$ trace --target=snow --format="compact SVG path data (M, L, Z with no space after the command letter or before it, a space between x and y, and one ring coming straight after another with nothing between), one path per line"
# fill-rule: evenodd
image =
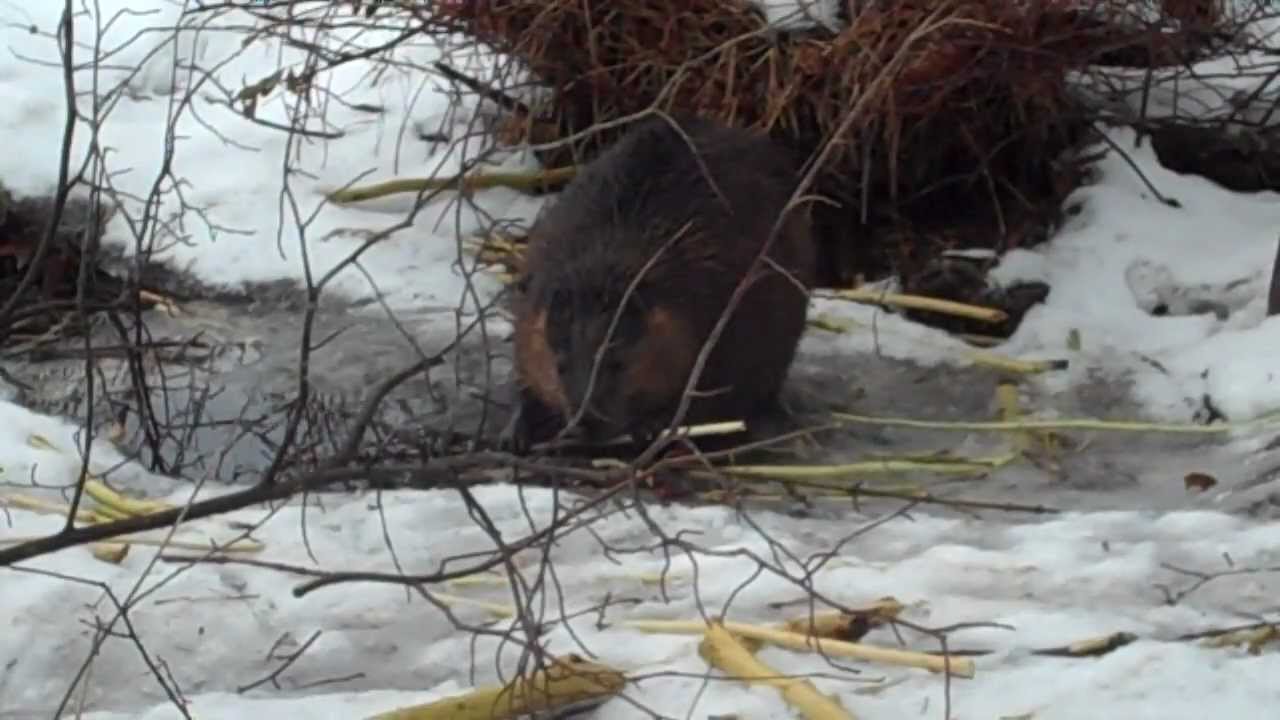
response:
M1266 318L1266 298L1280 223L1280 203L1272 192L1249 195L1227 192L1201 177L1176 175L1159 165L1148 143L1134 149L1133 131L1119 130L1110 133L1164 197L1177 199L1180 209L1158 201L1118 154L1110 154L1098 164L1098 182L1077 191L1067 203L1082 203L1082 212L1068 222L1051 243L1033 250L1009 252L993 275L998 281L1043 280L1052 286L1049 301L1033 310L1003 352L1069 357L1076 366L1105 366L1114 373L1125 367L1152 416L1171 421L1187 421L1189 407L1210 391L1216 406L1232 420L1246 420L1280 409L1280 388L1265 349L1280 343L1280 325ZM1069 353L1066 340L1072 328L1079 331L1082 351ZM1152 315L1162 305L1167 314Z
M753 0L752 4L762 11L771 28L782 30L796 30L819 25L835 29L840 28L838 16L840 3L836 0Z
M183 13L184 2L152 2L148 11L134 0L102 0L102 55L111 57L96 80L101 88L126 87L102 128L98 142L115 150L109 161L116 189L139 200L129 205L136 217L166 161L164 137L171 122L176 144L171 173L186 182L180 197L167 183L157 216L168 220L187 206L205 209L200 218L190 211L176 235L144 238L159 249L153 257L185 267L207 282L226 286L306 277L298 226L320 208L326 191L398 177L453 174L478 151L474 142L455 151L412 140L415 124L428 132L460 132L470 116L465 107L455 118L439 81L417 69L441 57L441 48L419 41L405 43L401 52L407 65L372 79L365 64L348 63L325 75L314 97L321 107L309 113L308 129L341 134L340 142L290 141L284 132L246 120L227 106L227 95L280 69L299 71L304 51L263 40L239 46L254 18L234 3L221 10ZM22 130L23 143L11 143L0 159L0 176L18 192L45 192L56 180L64 111L60 75L54 38L62 2L3 6L2 38L13 54L33 62L6 62L0 70L0 88L9 100L0 107L0 124ZM376 287L355 267L345 269L331 290L359 299L381 293L392 305L455 305L465 288L465 279L453 264L457 257L453 209L446 196L423 208L412 225L369 249L359 261ZM412 194L352 207L327 206L305 229L307 260L316 279L349 257L364 235L399 223L415 201ZM323 41L351 52L389 42L398 32L387 29L333 29ZM539 203L502 188L488 194L483 208L497 216L528 215ZM257 118L286 127L297 106L277 90L257 107ZM120 215L107 232L131 249L135 241ZM75 25L79 39L94 37L93 15L82 14ZM481 230L483 219L465 208L461 214L463 233ZM74 152L84 154L92 138L87 124L78 127ZM290 177L291 197L284 194L281 178L286 157L298 168ZM190 109L172 107L191 89L199 92ZM201 68L216 68L216 82L190 70L193 59ZM530 160L512 153L503 166L518 169ZM492 277L474 276L483 291L497 288ZM76 79L82 89L95 81L89 68ZM358 104L387 108L382 115L360 110ZM327 11L328 4L312 3L311 14Z
M988 621L1013 627L964 630L951 636L952 646L992 652L976 659L977 675L951 686L956 717L1004 717L1033 712L1038 719L1090 718L1102 707L1116 717L1199 718L1208 706L1246 718L1276 702L1280 654L1209 648L1173 639L1183 633L1242 624L1250 613L1272 611L1280 581L1274 574L1223 578L1172 606L1157 586L1181 589L1195 580L1161 568L1162 563L1201 570L1225 569L1224 552L1236 568L1277 564L1278 528L1214 513L1181 513L1158 517L1130 512L1066 515L1044 523L1005 526L976 519L917 518L884 523L852 542L813 576L816 588L836 601L858 606L890 594L907 605L910 620L932 626ZM473 671L478 683L495 682L494 652L509 672L518 650L495 637L455 632L438 610L394 585L334 586L295 598L291 590L306 578L250 566L154 562L155 549L138 544L120 566L94 561L84 547L57 553L31 565L109 585L119 599L134 593L133 628L156 660L166 662L196 717L243 717L274 710L314 717L358 717L463 691ZM672 554L666 601L645 575L662 572L663 553L654 549L607 559L601 550L649 545L651 534L637 515L600 517L592 524L600 540L576 532L553 549L558 591L548 593L544 619L574 618L553 627L545 639L553 653L591 651L599 662L654 677L628 689L630 700L670 717L683 715L701 683L695 636L647 635L619 626L632 618L698 618L701 607L743 622L775 622L805 612L804 606L779 611L768 604L801 598L799 558L813 558L875 517L851 513L834 522L756 513L761 532L750 530L727 508L650 508L652 518L668 537L695 530L695 544L717 554L698 556L696 571L685 553ZM311 507L306 519L312 562L301 539L301 508L295 503L279 511L245 510L185 531L227 541L232 521L259 526L253 536L267 546L255 559L316 570L433 572L448 555L489 551L494 545L460 510L456 494L441 491L371 494ZM6 625L0 660L8 669L0 688L9 706L44 717L65 691L68 671L87 651L92 636L82 622L113 617L97 588L24 572L8 572L0 606ZM862 718L900 718L906 708L942 707L940 679L920 670L861 665L861 676L839 678L819 657L768 648L759 657L786 672L824 672L815 682ZM111 707L88 718L175 718L130 642L113 639L100 650L89 698ZM505 539L512 541L549 523L554 501L550 491L526 491L521 505L508 488L487 487L476 491ZM745 718L790 717L775 692L711 685L696 708L697 716L742 713ZM1100 659L1064 659L1030 655L1031 649L1055 647L1122 630L1143 638ZM260 689L239 696L234 689L263 677L281 662L266 657L279 638L289 636L281 656L322 629L320 637L281 678L282 690ZM15 512L7 534L35 535L58 529L58 517ZM498 583L436 590L509 605L510 591ZM620 699L600 708L598 718L638 718L647 716ZM544 548L516 556L523 577L532 583ZM481 608L455 607L459 622L479 625L491 619ZM594 608L608 592L616 603L599 629ZM303 686L356 673L363 676L304 692ZM753 578L756 562L729 553L749 553L773 568ZM891 632L877 629L866 641L892 645ZM792 549L792 560L772 555L771 541ZM927 638L907 638L918 650L936 648ZM507 631L503 620L489 630Z
M642 579L665 566L661 551L604 557L600 543L639 549L655 539L635 514L607 516L553 548L559 590L547 588L546 613L575 618L552 626L545 640L552 651L586 653L644 679L596 713L605 720L647 717L643 707L671 716L792 717L774 690L704 680L695 636L646 635L618 625L627 618L698 618L703 608L743 622L775 622L802 611L771 608L805 593L782 573L798 574L797 560L840 549L813 578L820 592L853 606L891 594L907 605L906 619L932 626L991 621L1013 627L959 630L952 645L986 650L974 679L951 683L953 718L1137 718L1270 717L1280 698L1280 654L1177 641L1179 635L1274 617L1280 582L1276 573L1230 574L1170 604L1161 585L1176 593L1197 581L1172 567L1202 572L1280 565L1280 526L1207 511L1070 513L1026 525L919 513L885 522L845 545L838 539L878 519L871 510L844 513L838 521L755 512L750 526L728 508L649 508L668 536L696 529L691 541L715 554L672 554L667 594ZM75 547L0 572L0 717L49 717L91 649L93 624L115 615L99 586L50 577L39 570L106 584L117 598L135 598L131 621L148 653L167 668L195 717L246 717L261 713L348 719L455 694L496 680L495 654L509 672L518 650L496 637L456 630L437 608L393 585L340 585L294 597L300 577L263 567L160 561L155 546L138 543L118 566ZM1023 358L1068 357L1072 370L1036 381L1063 392L1088 373L1128 379L1147 416L1186 423L1205 392L1232 421L1280 410L1274 362L1280 323L1263 315L1280 214L1274 194L1242 195L1164 170L1128 130L1109 133L1175 208L1160 202L1116 153L1098 163L1096 181L1075 192L1081 210L1047 245L1006 255L995 275L1000 281L1045 280L1053 290L1000 352ZM126 46L99 70L102 87L126 83L98 141L113 148L113 183L141 206L162 166L166 125L178 113L173 173L187 182L181 202L171 191L160 202L161 218L189 205L208 208L207 220L189 219L161 255L215 286L306 277L300 238L281 180L285 156L298 153L303 171L289 177L302 218L311 215L326 191L350 183L457 171L463 158L402 133L411 126L459 128L438 85L424 73L404 66L374 80L355 62L328 78L334 96L386 107L380 116L330 101L325 120L341 139L286 145L280 133L244 120L210 99L302 56L267 40L239 49L248 15L240 9L182 15L179 3L101 0L105 49ZM266 548L255 559L316 570L432 572L444 557L493 548L451 492L406 492L312 499L305 518L298 503L195 522L177 538L194 542L229 541L246 522ZM369 249L357 269L344 270L333 289L355 299L380 293L392 308L455 305L464 290L448 196L434 202L406 229ZM22 61L0 63L0 119L14 139L0 156L0 178L22 192L44 191L55 181L63 111L59 70ZM818 656L766 648L759 657L784 672L828 672L812 681L863 718L942 717L944 683L923 671L857 663L861 676L831 671ZM79 471L77 427L0 402L0 497L15 491L54 500ZM813 310L853 326L848 334L810 333L806 353L870 353L928 363L961 362L956 339L866 307L819 299ZM131 642L116 636L103 644L86 681L87 718L178 718ZM401 199L322 210L305 233L311 274L319 276L345 259L361 240L338 230L375 231L398 222L412 201ZM57 2L0 5L3 39L15 57L53 60ZM509 542L549 523L555 499L549 492L490 486L475 491ZM190 109L172 108L173 33L140 30L173 27L179 20L233 29L180 38L178 54L221 65ZM191 500L192 486L146 473L101 442L93 469L115 468L174 503ZM1140 640L1097 659L1054 659L1029 652L1120 631L1137 633ZM58 530L59 517L0 507L0 543ZM540 202L498 189L475 198L494 217L528 217ZM235 689L266 676L316 631L323 633L279 681L241 694ZM334 30L326 42L371 47L393 36L388 30ZM434 590L509 604L511 590L498 583ZM274 95L258 109L262 119L287 123L289 109ZM442 50L421 44L405 52L414 65L428 65ZM607 595L637 602L610 608L603 628L592 611ZM484 609L454 609L470 625L492 621ZM516 558L527 578L537 571L539 549ZM130 231L118 220L110 240L131 247ZM81 42L93 36L92 14L76 23ZM481 216L464 214L463 233L483 229ZM879 629L866 640L891 646L896 638ZM906 636L911 648L935 650L928 638ZM530 160L513 152L502 165L521 168ZM75 152L89 147L88 127L81 125ZM200 74L182 72L180 86L200 82ZM775 567L758 576L752 556ZM31 445L37 434L62 452Z

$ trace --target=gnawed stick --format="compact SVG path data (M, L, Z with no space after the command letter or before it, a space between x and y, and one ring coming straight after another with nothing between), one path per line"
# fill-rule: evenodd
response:
M971 659L935 655L821 638L743 623L725 622L723 628L736 635L799 651L819 651L828 655L923 669L935 672L946 672L949 664L950 673L954 676L968 679L975 676L975 665ZM691 634L706 632L706 624L701 621L659 620L628 620L619 625L645 632L656 633Z
M999 309L916 295L885 292L869 288L848 289L817 292L816 296L862 303L886 305L907 309L922 310L996 324L1008 319L1007 313Z
M787 632L846 641L856 641L870 630L898 617L904 608L902 603L893 598L884 598L864 608L855 609L850 613L839 611L818 612L791 619L780 624L777 629Z
M766 665L759 660L719 623L713 623L706 628L703 641L699 644L699 654L711 665L733 676L751 684L767 685L778 689L787 703L800 710L803 716L812 720L855 720L853 716L836 700L819 692L809 680L797 677L787 677Z
M1055 657L1091 657L1102 656L1139 639L1136 634L1125 632L1117 632L1108 635L1074 642L1065 646L1033 650L1031 654L1036 655Z
M924 472L946 475L973 475L987 473L1007 465L1018 457L1016 453L1006 453L995 456L966 458L955 458L941 457L934 459L887 458L832 465L729 465L718 467L719 471L727 475L784 480L826 480L857 477L867 475Z
M832 417L836 422L863 425L968 432L1021 432L1033 430L1123 432L1185 434L1224 434L1245 429L1255 429L1280 424L1280 413L1269 413L1249 420L1232 423L1223 422L1210 425L1111 420L1092 418L1024 419L1016 421L957 421L871 416L833 411Z
M400 193L419 193L427 191L450 189L460 189L464 192L504 187L524 192L531 192L539 188L551 186L571 179L578 171L575 165L530 172L474 172L461 177L401 178L374 184L337 190L328 194L328 199L337 204L352 204Z
M504 686L480 688L460 696L454 696L426 704L405 707L372 716L367 720L507 720L537 712L560 711L583 708L604 702L621 691L626 681L621 673L606 666L570 656L564 660L556 659L547 670L536 671L526 678L520 678Z

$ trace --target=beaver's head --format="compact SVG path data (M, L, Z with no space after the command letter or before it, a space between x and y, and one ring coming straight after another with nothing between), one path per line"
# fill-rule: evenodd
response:
M570 416L581 411L577 427L589 441L604 442L625 434L646 435L668 425L701 347L696 335L675 306L647 301L643 286L623 301L627 288L601 282L558 288L544 295L545 305L538 313L545 313L544 335Z

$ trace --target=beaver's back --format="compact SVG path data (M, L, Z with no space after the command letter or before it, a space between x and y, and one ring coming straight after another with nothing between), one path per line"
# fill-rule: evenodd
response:
M678 129L662 117L642 121L582 170L540 217L531 236L530 272L554 273L564 283L586 282L603 274L632 278L685 224L692 223L689 240L671 246L660 277L674 288L693 291L712 280L729 280L723 272L709 278L708 270L743 273L754 259L797 185L799 164L793 154L759 133L694 117L677 116ZM808 242L803 243L808 259L798 257L796 243L781 237L775 244L775 257L793 259L793 264L811 272L812 260Z
M524 383L542 403L570 415L584 393L583 366L592 361L598 344L583 341L602 333L603 315L612 313L638 272L645 271L639 298L648 315L620 328L619 373L596 378L592 403L614 408L616 430L634 430L635 424L665 425L678 402L698 352L781 217L798 182L799 162L787 150L759 133L680 116L677 129L661 117L641 122L582 171L538 218L532 230L517 318L516 366ZM789 211L769 254L791 276L789 280L767 264L758 269L765 274L746 291L704 369L698 389L727 388L725 392L693 402L685 419L691 423L745 416L776 396L789 369L804 325L814 260L807 208ZM556 304L571 311L548 313Z

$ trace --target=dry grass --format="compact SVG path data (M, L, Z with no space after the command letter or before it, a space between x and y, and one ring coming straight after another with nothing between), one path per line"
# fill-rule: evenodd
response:
M1144 45L1146 58L1175 58L1181 35L1147 25L1124 29L1077 10L1083 3L1054 0L898 0L862 10L843 27L779 32L747 0L687 0L665 3L648 0L473 0L442 4L436 13L468 34L514 58L550 89L549 103L516 120L525 126L513 139L567 140L548 164L558 166L581 160L615 138L621 127L600 127L651 108L688 112L770 132L776 138L811 154L829 140L837 145L822 168L817 190L840 205L817 212L828 260L844 285L856 275L913 269L946 248L980 246L1001 250L1042 239L1062 200L1080 179L1057 162L1064 151L1081 141L1087 122L1067 87L1067 74L1122 50ZM846 116L855 105L872 109L850 123Z

